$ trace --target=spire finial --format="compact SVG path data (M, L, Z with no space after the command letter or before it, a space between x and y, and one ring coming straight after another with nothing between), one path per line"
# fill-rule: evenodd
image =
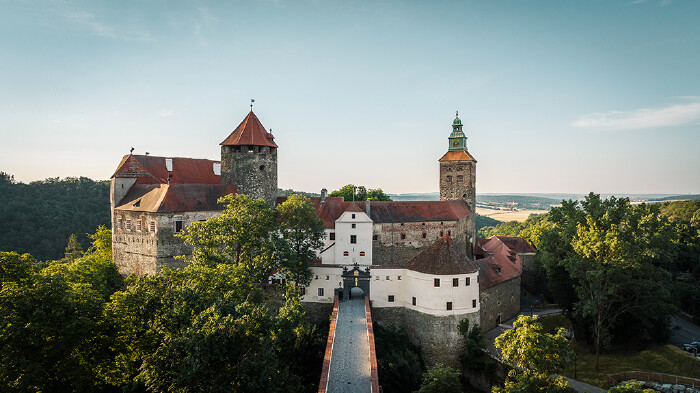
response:
M251 103L250 105L251 109L251 113L253 109L253 103L255 102L254 99L251 99Z
M456 111L456 117L458 117L458 111Z

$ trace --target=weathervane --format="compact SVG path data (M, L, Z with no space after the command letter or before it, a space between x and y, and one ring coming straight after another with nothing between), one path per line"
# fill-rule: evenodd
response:
M251 105L250 103L251 111L252 113L253 105L254 101L255 103L254 99L251 99Z
M456 111L456 117L458 117L458 111Z

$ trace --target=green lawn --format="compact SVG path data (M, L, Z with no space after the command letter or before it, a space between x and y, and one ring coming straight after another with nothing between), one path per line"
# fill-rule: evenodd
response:
M595 353L591 352L590 348L579 345L575 345L577 356L577 379L595 386L607 389L609 386L607 380L608 375L624 371L648 371L695 378L700 379L700 359L693 359L692 355L672 345L662 345L651 347L640 352L616 351L603 353L600 357L600 372L594 372L595 360ZM568 377L574 378L574 365L565 370L563 374Z
M595 355L591 347L580 344L574 345L577 356L576 379L605 389L609 388L607 380L608 375L624 371L648 371L695 378L700 379L700 359L693 359L692 355L672 345L662 345L651 347L640 352L624 351L619 350L604 352L600 357L600 372L594 372L595 360ZM538 318L543 325L545 332L558 327L572 328L570 321L561 315ZM574 365L563 371L565 376L574 378Z

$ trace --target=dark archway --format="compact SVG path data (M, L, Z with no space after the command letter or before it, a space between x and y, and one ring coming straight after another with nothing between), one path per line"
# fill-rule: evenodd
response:
M357 298L357 294L352 295L352 289L357 287L362 290L363 294L359 296L370 296L370 287L371 277L369 267L362 269L356 262L352 268L353 269L348 269L348 267L344 267L342 275L343 281L342 296L339 292L339 299L348 299Z

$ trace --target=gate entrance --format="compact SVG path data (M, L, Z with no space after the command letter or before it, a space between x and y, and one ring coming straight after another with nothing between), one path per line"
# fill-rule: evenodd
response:
M371 276L369 267L362 269L356 262L350 270L347 266L343 268L342 279L343 277L343 288L337 290L341 293L338 293L339 299L346 299L350 300L352 299L361 298L365 296L369 297L370 293L370 280Z

